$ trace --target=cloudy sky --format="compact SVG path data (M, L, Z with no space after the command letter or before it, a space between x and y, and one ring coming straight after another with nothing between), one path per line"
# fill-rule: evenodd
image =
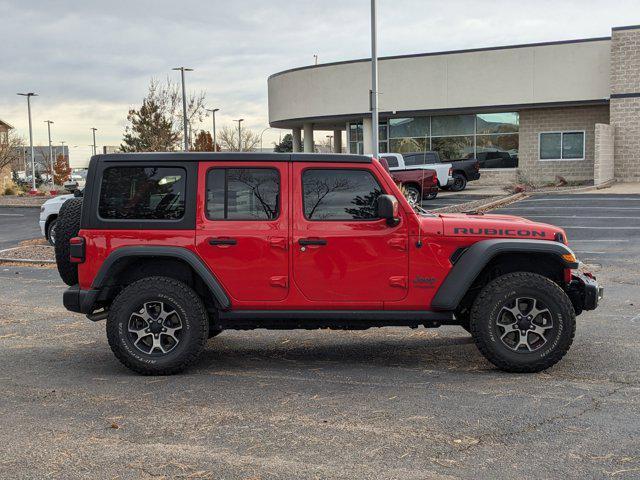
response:
M92 127L98 128L98 145L119 145L128 108L141 104L150 78L179 77L170 68L184 64L196 70L188 74L188 89L206 90L208 106L220 108L218 125L230 124L233 118L245 117L247 127L259 131L268 126L266 79L271 74L284 69L311 64L316 53L321 63L369 56L369 0L233 0L179 1L157 0L62 1L58 0L0 0L0 62L0 118L15 126L21 135L28 136L25 99L15 93L33 91L41 95L33 100L34 142L47 144L45 119L53 120L53 141L75 146L70 153L75 160L88 155ZM380 12L379 40L381 56L611 35L611 26L640 24L640 1L636 0L536 0L481 0L379 0ZM271 130L264 134L265 144L277 139L281 131Z

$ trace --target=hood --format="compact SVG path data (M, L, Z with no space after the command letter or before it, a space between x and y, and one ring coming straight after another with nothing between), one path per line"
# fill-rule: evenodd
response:
M566 243L566 234L562 228L552 225L533 221L520 217L507 215L489 214L442 214L444 236L464 237L507 238L534 239L555 241L558 233L562 235L563 243Z
M60 203L66 201L66 200L74 197L74 195L72 194L67 194L63 195L60 195L52 198L46 201L43 205L47 204Z

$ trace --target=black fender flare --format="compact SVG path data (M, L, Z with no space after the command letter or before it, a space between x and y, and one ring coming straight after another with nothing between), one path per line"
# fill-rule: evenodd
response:
M572 250L564 244L559 242L544 240L512 239L491 239L480 241L470 246L457 260L436 293L432 301L432 308L436 310L444 310L451 311L456 309L466 293L486 265L499 254L508 253L520 253L524 254L537 253L550 254L556 256L565 267L574 269L578 268L578 263L567 260L563 255L573 255Z
M185 248L180 247L150 246L125 246L114 250L104 261L93 281L91 287L92 290L99 290L106 284L109 277L117 266L118 262L124 259L139 258L167 258L178 259L188 264L200 277L208 288L222 310L227 310L231 308L231 301L220 283L211 271L195 253Z

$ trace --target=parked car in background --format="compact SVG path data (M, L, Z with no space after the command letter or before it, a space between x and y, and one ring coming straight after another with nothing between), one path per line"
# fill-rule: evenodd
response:
M41 206L39 223L42 234L51 245L55 245L55 241L56 237L55 230L60 209L63 203L74 196L73 194L66 194L64 195L57 196L48 200Z
M480 164L476 158L453 160L442 160L438 152L431 151L429 152L422 152L408 153L403 155L407 165L422 164L429 164L429 169L434 165L438 165L443 163L452 167L452 174L453 180L451 184L447 185L441 185L442 190L461 191L465 189L469 181L479 180L480 176Z
M416 170L426 169L435 171L437 176L438 186L441 187L451 186L454 181L452 176L453 170L451 164L441 162L436 152L423 152L425 153L405 155L397 153L387 153L379 155L387 161L391 173L399 171Z
M476 156L479 163L480 168L517 168L517 157L513 156L508 151L502 151L496 150L494 151L490 151L478 152Z
M393 179L401 189L405 197L412 206L419 205L424 200L431 200L436 198L438 193L439 183L437 173L434 169L426 169L422 168L410 169L397 169L391 172L389 162L395 165L401 164L404 165L401 154L382 154L379 159L380 162Z

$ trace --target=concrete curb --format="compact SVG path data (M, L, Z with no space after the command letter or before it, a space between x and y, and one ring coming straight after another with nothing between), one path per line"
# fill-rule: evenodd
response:
M472 206L478 202L478 200L472 200L461 204L449 205L435 209L431 209L429 210L435 213L460 213L471 210L479 212L483 212L497 208L503 205L517 201L528 196L525 192L521 192L515 194L509 195L478 205ZM469 206L469 208L465 210L461 210L458 212L446 212L453 207L457 208L465 208L465 204Z
M9 258L4 258L0 257L0 264L5 263L13 263L36 264L55 264L56 262L52 260L43 260L29 259L25 259L15 258L17 259Z
M508 196L482 205L476 208L475 210L481 212L492 210L506 204L512 203L520 200L525 198L529 196L526 192L521 192L514 194Z
M34 205L16 204L0 204L0 208L41 208L42 204L38 205Z

